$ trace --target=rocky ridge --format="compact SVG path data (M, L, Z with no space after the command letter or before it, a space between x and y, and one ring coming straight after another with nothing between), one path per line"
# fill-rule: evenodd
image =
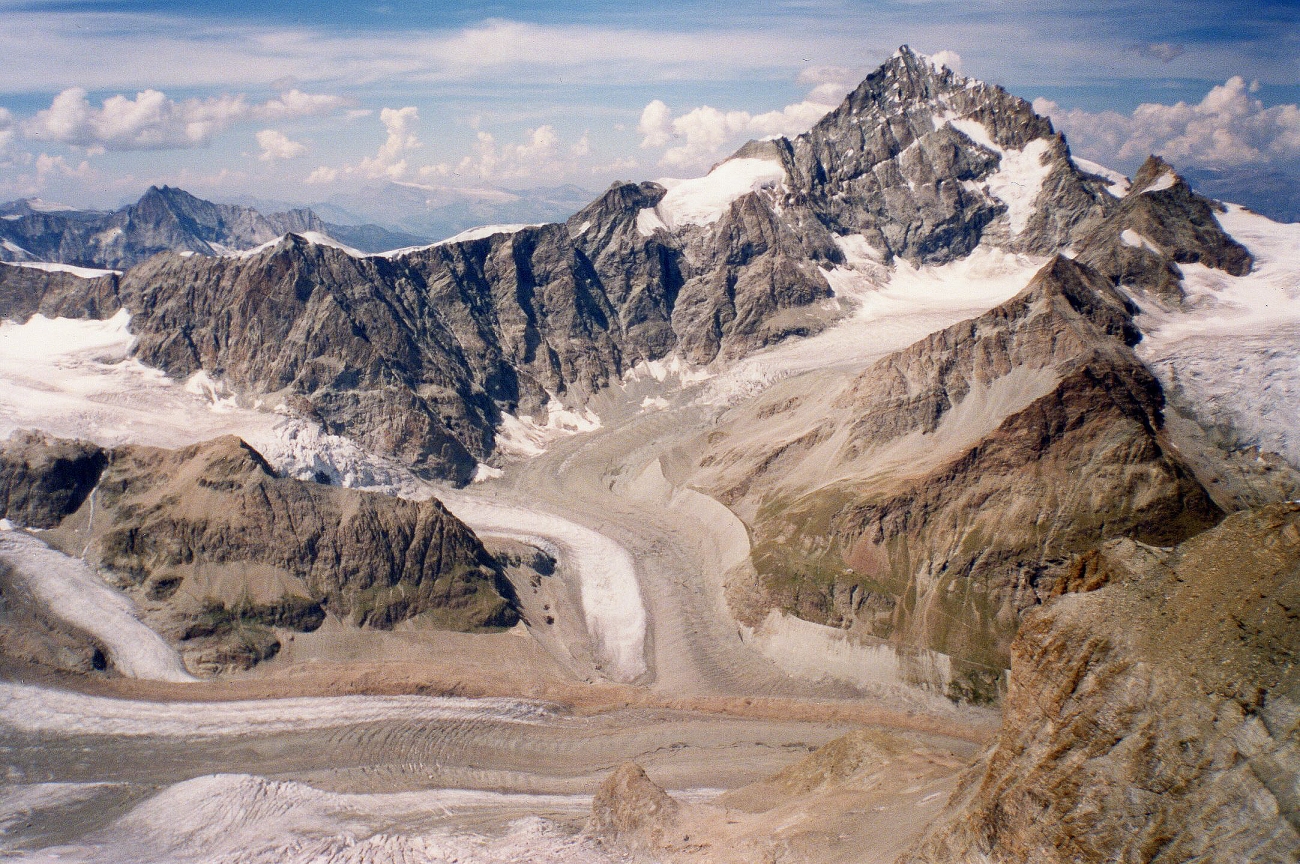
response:
M0 490L4 491L2 515L17 525L44 528L41 539L102 569L152 611L159 629L173 636L196 666L213 669L251 664L272 655L279 645L271 629L314 630L329 615L353 626L387 628L414 619L439 628L462 629L509 626L517 620L512 591L495 561L468 528L432 499L420 502L278 477L262 457L237 438L223 438L175 451L132 446L109 449L27 433L10 439L0 453Z
M137 202L112 212L34 208L25 200L0 206L0 261L38 261L108 269L126 269L162 252L187 252L210 256L255 247L287 233L318 232L367 251L381 251L421 241L413 235L395 234L373 225L349 226L327 224L308 208L265 214L248 207L210 202L173 187L150 187Z
M300 410L424 472L462 482L493 452L502 411L547 422L547 403L578 405L641 362L676 355L699 365L735 358L786 338L817 333L837 314L822 307L832 293L824 271L844 263L844 235L861 235L883 261L940 262L963 256L981 243L1040 253L1059 248L1107 220L1121 205L1104 180L1076 169L1060 136L1024 102L997 88L967 79L903 48L805 136L749 144L707 177L668 188L654 183L618 184L562 225L544 225L434 246L390 258L363 258L293 237L243 258L165 255L134 268L118 283L87 283L84 314L107 314L115 302L131 311L141 359L180 377L202 369L245 395L281 394ZM24 303L9 303L15 313L50 307L76 312L65 276L51 277L44 297L33 284ZM184 193L158 189L146 211ZM196 203L194 223L211 222Z

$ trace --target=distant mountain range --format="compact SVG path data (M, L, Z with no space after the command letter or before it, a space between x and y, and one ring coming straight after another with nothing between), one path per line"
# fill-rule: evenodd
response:
M249 207L206 201L176 187L150 187L137 202L114 211L77 210L29 198L0 205L0 260L18 262L44 262L122 270L164 251L213 255L252 248L291 232L321 234L362 252L376 252L429 242L426 236L393 231L374 224L335 224L325 221L310 209L293 209L267 215Z

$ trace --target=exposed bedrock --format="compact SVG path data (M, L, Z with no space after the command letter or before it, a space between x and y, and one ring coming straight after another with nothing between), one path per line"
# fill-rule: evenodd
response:
M1092 565L1094 592L1067 595L1028 615L1014 643L1002 731L994 745L967 774L929 834L902 862L1174 862L1213 861L1294 862L1300 855L1300 619L1300 505L1280 504L1231 515L1215 528L1169 550L1127 540L1114 541L1101 548Z

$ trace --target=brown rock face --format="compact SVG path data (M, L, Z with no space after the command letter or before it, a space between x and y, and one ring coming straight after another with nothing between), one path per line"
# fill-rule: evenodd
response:
M202 668L247 667L275 655L280 645L270 628L315 630L329 613L352 625L385 628L416 617L436 627L465 630L512 625L518 618L507 581L474 534L435 500L419 502L277 477L262 457L237 438L227 437L175 451L137 446L105 451L88 443L16 435L0 453L0 491L8 491L6 516L19 524L54 528L42 538L115 574L147 606L163 609L159 625L182 642L193 663Z
M1300 854L1300 668L1300 505L1283 504L1235 514L1213 529L1167 551L1120 540L1103 548L1100 565L1108 571L1108 585L1091 593L1068 595L1027 616L1014 645L1003 729L996 744L968 774L933 830L902 862L1180 862L1203 861L1295 862Z
M384 628L426 612L444 626L467 628L513 624L513 610L499 592L492 560L471 532L435 500L418 502L277 477L258 454L237 438L227 437L177 451L132 446L113 451L96 494L93 554L100 565L125 574L157 593L185 590L186 580L206 581L216 589L226 570L261 571L261 578L298 589L279 592L278 602L291 606L295 593L356 625Z
M982 316L939 332L816 395L805 382L796 396L779 387L734 413L712 436L701 473L723 500L752 518L754 563L767 604L811 620L946 653L980 671L1004 667L1021 612L1055 591L1072 556L1117 535L1158 543L1173 543L1215 524L1221 513L1185 465L1163 444L1160 386L1128 347L1136 338L1127 302L1091 269L1058 257L1019 296ZM760 446L737 431L757 426L775 431Z
M55 527L67 516L78 510L97 483L108 460L103 451L95 445L84 442L59 440L38 433L17 432L0 449L0 518L7 518L17 524L46 529Z

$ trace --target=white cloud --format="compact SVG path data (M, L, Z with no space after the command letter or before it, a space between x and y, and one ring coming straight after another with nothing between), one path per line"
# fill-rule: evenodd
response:
M37 181L38 185L43 185L50 176L55 175L84 179L91 177L92 173L89 163L84 160L74 167L69 165L64 155L52 156L42 152L36 157L35 166Z
M591 150L589 136L589 131L585 131L579 140L570 147L570 152L573 156L581 158L589 155Z
M326 184L331 183L338 179L339 173L337 169L326 166L319 166L310 173L305 182L309 184Z
M103 100L100 107L93 107L83 87L63 89L53 100L49 108L40 111L22 126L27 138L103 150L145 150L186 148L206 145L218 134L236 123L260 119L279 119L328 113L343 104L340 97L306 94L294 89L260 105L250 105L244 94L225 94L204 99L173 100L161 91L150 89L138 92L133 99L119 93Z
M404 154L421 146L415 130L419 120L417 107L408 106L399 109L383 108L380 113L380 119L387 132L387 138L374 157L363 158L353 170L371 179L385 177L396 180L404 176L408 166Z
M456 168L459 173L497 181L512 179L519 179L547 174L565 173L568 167L559 163L559 138L554 128L549 124L528 131L523 142L518 144L499 144L490 132L478 131L473 155L464 157ZM585 134L570 152L588 145Z
M16 134L16 125L13 116L7 109L0 107L0 157L3 157L8 151L10 146L13 142Z
M1223 84L1215 87L1195 106L1180 101L1175 104L1144 103L1127 115L1112 111L1092 113L1077 109L1066 110L1046 99L1035 100L1034 107L1040 113L1048 114L1070 139L1073 148L1096 161L1133 162L1152 152L1174 162L1209 167L1227 167L1300 157L1300 107L1293 103L1268 107L1252 95L1259 88L1236 75Z
M653 100L643 110L638 126L642 138L641 147L647 149L667 148L660 157L660 164L685 169L704 167L747 138L797 135L807 130L838 105L851 85L843 84L848 72L833 66L808 76L800 76L801 83L817 83L812 92L803 100L780 109L757 114L739 110L725 111L709 106L700 106L676 117L662 100Z
M303 155L307 149L305 145L290 139L278 130L268 129L257 132L255 137L262 152L259 159L263 161L272 161L278 159L291 159Z
M291 89L253 109L253 116L262 120L275 120L328 114L347 105L347 100L339 96L330 94L308 94L296 89ZM349 111L350 116L356 113ZM371 113L365 110L364 114Z
M960 74L962 65L962 58L957 52L949 50L941 50L930 55L933 61L952 70Z

